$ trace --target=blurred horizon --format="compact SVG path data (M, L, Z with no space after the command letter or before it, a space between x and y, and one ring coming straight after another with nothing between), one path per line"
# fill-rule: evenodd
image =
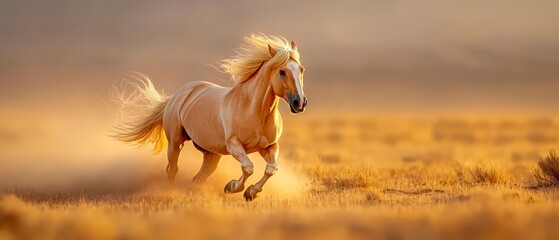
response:
M559 31L559 3L552 1L509 1L505 4L499 1L442 2L434 1L347 1L342 4L337 2L285 1L208 2L190 1L168 1L156 4L150 1L5 1L0 3L0 76L1 80L0 99L4 112L33 108L59 110L70 107L103 108L102 102L111 86L118 83L128 71L138 71L151 76L157 88L171 94L186 82L202 80L230 86L229 76L218 72L209 65L232 55L244 36L256 32L283 36L297 41L306 70L305 89L310 101L309 112L351 112L365 114L453 115L458 114L489 115L536 115L557 116L559 99L555 93L559 88Z

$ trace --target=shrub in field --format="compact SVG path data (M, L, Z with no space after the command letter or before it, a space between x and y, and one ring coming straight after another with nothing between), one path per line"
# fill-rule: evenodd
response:
M543 185L559 186L559 150L550 150L546 157L541 157L538 163L538 167L535 172L535 177L540 184Z

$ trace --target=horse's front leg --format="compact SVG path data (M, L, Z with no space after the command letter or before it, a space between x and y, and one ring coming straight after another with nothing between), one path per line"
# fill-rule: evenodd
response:
M252 201L262 189L267 180L273 175L274 175L278 168L276 161L279 151L279 145L276 143L263 150L259 151L260 155L264 158L267 163L266 169L263 176L260 181L253 185L249 186L245 192L244 191L244 196L247 201Z
M240 142L236 137L232 137L230 141L229 140L226 147L228 151L236 160L240 162L241 165L242 175L238 180L232 180L225 186L224 191L226 193L236 193L244 190L244 185L249 176L253 174L253 164L248 157L243 146Z

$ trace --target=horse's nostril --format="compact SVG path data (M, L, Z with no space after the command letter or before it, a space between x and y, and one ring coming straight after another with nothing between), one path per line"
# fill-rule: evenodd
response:
M298 99L294 99L293 102L292 106L293 105L297 110L299 107L299 100Z
M307 98L305 96L303 104L303 108L305 108L307 106L308 102Z

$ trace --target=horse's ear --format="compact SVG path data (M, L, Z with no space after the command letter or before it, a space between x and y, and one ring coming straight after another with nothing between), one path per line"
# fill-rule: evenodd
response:
M290 44L291 44L291 48L296 51L297 49L297 43L296 45L295 41L292 40Z
M271 56L273 57L275 56L277 52L273 47L268 44L268 48Z

